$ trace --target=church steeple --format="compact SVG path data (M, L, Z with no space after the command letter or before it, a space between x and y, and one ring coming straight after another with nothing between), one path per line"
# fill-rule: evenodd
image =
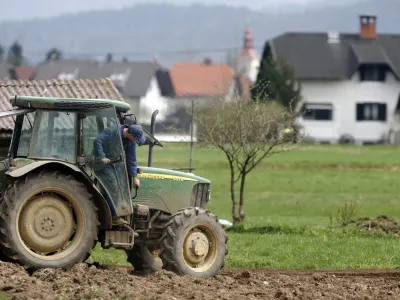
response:
M254 49L253 38L253 36L251 30L249 26L247 26L245 30L245 32L243 42L243 50L247 50Z
M242 74L246 74L250 79L250 80L254 82L258 72L259 63L259 59L256 51L254 47L254 42L253 35L249 26L247 26L244 33L242 48L239 55L237 59L237 71Z

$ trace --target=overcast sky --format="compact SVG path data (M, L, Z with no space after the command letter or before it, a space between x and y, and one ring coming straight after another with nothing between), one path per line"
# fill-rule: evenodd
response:
M234 6L243 5L253 9L261 9L274 11L280 6L284 6L288 4L299 4L312 6L314 4L329 1L327 0L200 0L113 0L69 0L65 1L59 0L22 0L16 1L4 0L0 0L1 7L0 14L0 21L11 20L50 17L66 13L73 13L90 10L111 9L118 9L139 3L148 2L167 2L182 5L196 2L200 2L204 4L228 4ZM334 3L345 1L349 2L354 0L341 0Z

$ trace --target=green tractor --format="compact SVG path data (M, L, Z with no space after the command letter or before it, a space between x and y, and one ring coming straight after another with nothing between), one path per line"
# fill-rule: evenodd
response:
M128 260L137 271L154 271L165 269L184 276L207 277L215 275L223 266L227 250L227 237L217 217L206 209L210 196L210 181L190 173L151 167L153 146L163 146L154 136L155 121L157 110L153 113L150 132L144 129L149 152L148 166L137 168L141 184L139 191L132 187L132 180L127 173L123 140L117 132L119 124L137 124L136 117L129 112L130 106L126 102L104 99L82 99L15 96L10 100L15 109L0 113L0 117L15 117L15 124L8 157L0 163L0 237L1 259L23 265L28 271L44 268L70 268L75 264L86 261L99 241L104 249L113 248L126 250ZM94 151L96 139L105 129L116 137L114 152L119 155L110 158L111 179L100 175L105 167ZM114 222L115 218L124 221Z

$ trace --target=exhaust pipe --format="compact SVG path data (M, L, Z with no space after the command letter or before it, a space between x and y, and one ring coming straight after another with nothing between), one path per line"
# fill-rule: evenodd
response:
M150 132L154 137L155 129L155 125L156 117L159 112L158 110L155 110L152 115L151 118L151 122ZM148 163L148 167L151 167L152 165L152 157L153 149L154 145L152 144L149 145Z

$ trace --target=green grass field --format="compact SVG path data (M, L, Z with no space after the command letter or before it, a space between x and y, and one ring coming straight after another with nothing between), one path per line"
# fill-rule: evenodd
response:
M229 254L227 258L227 267L257 267L307 269L376 268L400 267L400 241L399 237L376 233L368 233L348 228L331 228L330 220L345 203L355 201L359 209L359 217L376 217L383 214L400 220L400 148L392 146L316 146L301 146L297 151L278 154L267 159L248 176L246 190L246 220L243 227L229 232ZM212 180L212 198L208 208L221 218L230 220L229 171L224 155L217 150L195 147L193 162L196 169L195 173ZM153 166L168 168L187 167L189 160L189 145L175 144L168 144L163 148L155 147ZM96 249L89 260L109 264L126 264L123 251ZM143 165L147 164L148 147L140 147L139 152L139 164Z

